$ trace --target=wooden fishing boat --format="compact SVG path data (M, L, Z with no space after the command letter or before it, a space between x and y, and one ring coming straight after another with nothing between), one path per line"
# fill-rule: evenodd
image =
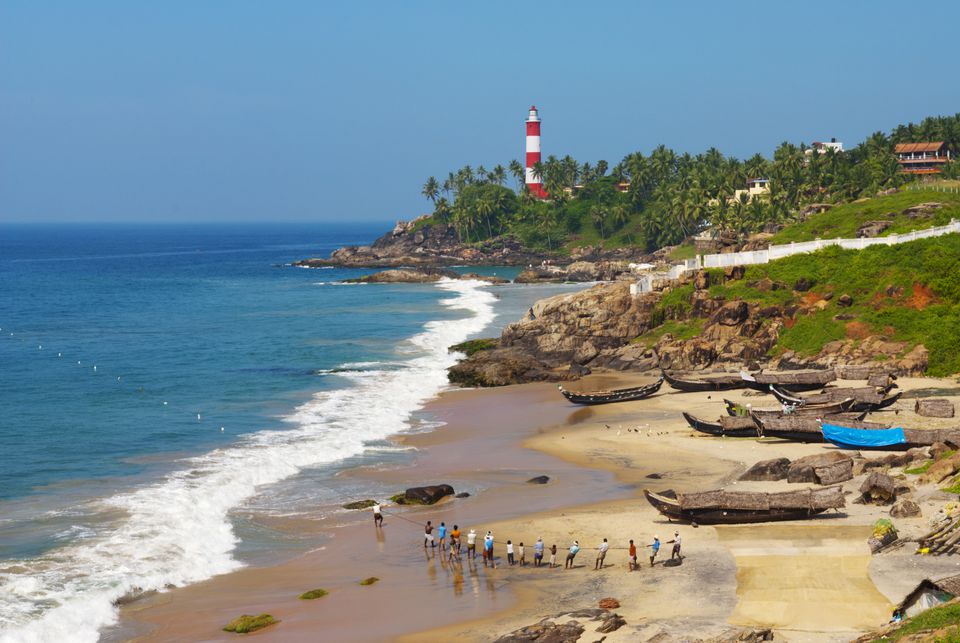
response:
M841 486L772 493L717 490L704 492L674 494L658 493L644 490L645 497L651 505L670 520L708 524L735 524L806 519L822 513L830 509L840 509L846 506Z
M709 435L718 436L741 437L759 437L758 426L752 417L721 417L718 422L709 422L698 418L686 412L681 413L690 426L696 430Z
M835 369L827 369L820 371L810 371L795 373L757 373L751 374L741 371L741 377L748 388L764 392L770 392L770 386L776 386L782 390L795 393L800 392L818 390L837 379Z
M725 407L728 415L735 416L753 415L761 417L787 415L795 415L807 417L819 417L847 412L853 408L855 401L851 399L846 399L835 403L815 405L802 405L794 407L789 413L785 413L783 409L752 409L724 398Z
M709 377L699 377L694 379L674 377L664 370L663 375L666 381L672 388L687 392L721 391L745 388L746 384L743 379L739 374L720 375Z
M774 386L769 391L782 403L797 406L818 405L836 403L848 398L854 399L853 409L860 411L874 411L889 407L901 398L902 392L891 395L886 395L886 391L876 387L842 388L826 389L822 393L803 396L791 393Z
M566 390L562 385L558 386L562 395L575 404L588 405L593 405L637 400L649 397L659 391L665 378L661 377L653 383L643 386L590 393L579 393Z

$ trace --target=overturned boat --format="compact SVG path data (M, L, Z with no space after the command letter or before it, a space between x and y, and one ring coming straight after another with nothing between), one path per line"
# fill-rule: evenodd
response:
M721 391L746 388L746 384L740 374L730 374L692 378L688 377L677 377L663 370L663 376L667 383L673 388L681 391L690 392Z
M563 396L575 404L588 405L593 405L637 400L649 397L659 391L664 381L662 376L656 381L649 385L589 393L578 393L564 389L562 385L557 386Z
M670 520L708 524L732 524L807 519L831 509L840 509L846 506L841 486L809 489L771 493L716 490L712 491L674 494L643 491L649 503Z

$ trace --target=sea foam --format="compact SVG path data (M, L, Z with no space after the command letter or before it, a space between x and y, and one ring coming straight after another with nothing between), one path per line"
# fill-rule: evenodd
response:
M446 369L456 360L447 348L479 332L494 320L493 297L481 282L443 280L436 287L455 295L441 301L445 306L471 312L467 318L427 322L423 331L407 340L405 365L402 369L353 371L339 373L352 385L342 389L318 393L286 418L295 428L282 431L262 431L246 437L233 446L184 460L183 467L154 484L100 501L104 510L122 510L127 516L108 532L51 551L39 558L19 561L0 569L0 643L96 642L103 628L117 622L116 600L128 594L190 584L241 567L233 554L238 543L228 513L270 485L295 475L303 468L330 463L364 452L367 443L410 428L410 415L447 386Z

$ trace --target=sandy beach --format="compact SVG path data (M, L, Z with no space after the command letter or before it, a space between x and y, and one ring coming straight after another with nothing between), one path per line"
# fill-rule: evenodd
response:
M445 425L432 432L397 437L398 442L417 449L413 464L384 470L354 469L343 475L370 477L396 487L445 482L473 495L427 507L389 507L384 530L374 530L369 512L344 512L322 520L271 524L272 528L311 534L323 542L313 551L275 566L251 568L133 602L122 609L122 623L112 636L147 641L217 641L235 638L219 629L238 614L268 612L282 622L255 634L262 640L415 641L488 640L552 614L594 606L606 596L618 598L627 625L607 635L607 642L634 640L694 640L754 626L775 628L779 641L842 641L886 622L892 606L923 577L951 572L954 565L944 559L916 557L905 551L871 557L867 542L873 522L888 515L889 507L855 504L851 493L841 516L832 512L813 520L747 526L694 526L669 523L642 498L642 489L683 491L736 485L737 489L773 491L799 487L782 482L737 482L737 477L757 460L815 454L833 446L752 439L711 438L694 433L679 416L682 409L712 420L723 412L721 396L762 407L775 405L773 399L738 391L723 393L680 393L666 388L647 400L595 407L576 407L563 401L552 384L531 384L499 389L450 391L430 404L427 412ZM495 534L498 569L486 569L478 562L448 563L422 547L421 524L428 519ZM503 542L525 543L529 563L536 538L558 546L560 564L574 538L583 546L572 570L508 566ZM935 490L917 491L915 498L924 508L924 517L895 520L902 534L921 533L948 496ZM650 568L645 547L655 535L668 542L676 530L683 538L684 564L674 568L661 564L671 555L666 543L655 566ZM948 426L950 421L915 417L907 399L876 417L910 426ZM585 390L625 385L645 378L619 375L593 375L575 385ZM956 387L950 380L901 379L903 390ZM640 546L640 570L628 572L626 548L631 537ZM595 549L607 537L611 548L602 570L594 571ZM299 593L321 586L331 594L317 601L297 601ZM531 485L524 482L534 475L549 475L548 485ZM371 575L382 580L363 588L357 582ZM844 484L856 493L861 476Z

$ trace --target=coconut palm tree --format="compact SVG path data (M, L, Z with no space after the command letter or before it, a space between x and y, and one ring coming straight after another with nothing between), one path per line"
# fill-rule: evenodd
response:
M489 176L490 181L499 186L501 186L505 183L507 174L506 171L502 165L498 164L490 171Z
M430 176L422 188L421 194L431 201L435 206L440 190L440 186L436 178L432 176Z
M590 217L594 224L600 232L601 241L605 240L604 222L609 213L607 207L600 204L596 204L590 208Z
M519 194L522 192L525 185L525 168L515 159L510 161L509 166L509 170L516 181L517 185L517 193Z

